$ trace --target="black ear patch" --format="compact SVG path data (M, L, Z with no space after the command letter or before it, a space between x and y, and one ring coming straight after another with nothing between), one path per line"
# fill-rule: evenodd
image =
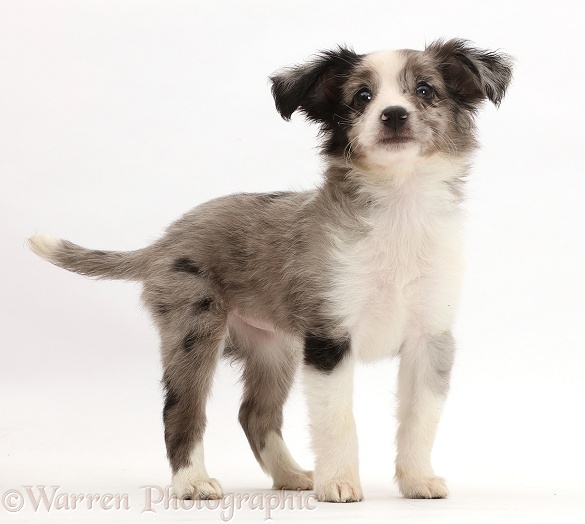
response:
M289 120L296 110L302 111L309 119L322 123L329 124L333 122L336 108L341 95L341 87L352 71L361 60L362 56L347 48L341 47L335 50L323 52L310 62L285 69L271 77L273 95L277 110L285 120Z
M469 109L474 110L483 100L488 99L498 107L512 78L513 59L507 54L478 49L470 45L468 41L461 39L453 39L448 41L438 40L426 47L425 53L429 54L437 64L441 72L452 97Z

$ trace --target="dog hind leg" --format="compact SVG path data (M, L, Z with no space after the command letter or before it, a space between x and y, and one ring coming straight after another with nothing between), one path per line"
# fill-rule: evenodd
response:
M298 368L300 350L295 351L294 342L283 335L272 333L264 333L254 337L240 337L239 344L241 348L238 357L243 360L243 374L244 392L239 414L239 420L256 458L264 471L273 477L273 489L304 490L312 489L312 472L303 470L292 457L282 437L283 407L288 395Z
M222 491L218 482L210 477L205 469L203 453L203 436L206 424L205 404L212 385L213 375L223 347L223 341L218 333L215 337L202 337L195 341L191 331L183 339L182 346L165 365L163 382L165 389L165 402L163 413L167 454L173 473L172 483L174 492L178 498L201 499L216 499L222 497ZM190 345L189 354L177 355L178 351L185 353Z

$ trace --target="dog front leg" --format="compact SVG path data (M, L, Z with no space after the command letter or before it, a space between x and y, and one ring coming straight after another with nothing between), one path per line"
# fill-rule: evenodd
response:
M432 336L424 335L409 341L401 348L398 382L398 416L396 476L402 495L407 498L444 498L449 494L443 479L434 475L431 463L431 453L444 402L448 392L455 347L451 331L440 334Z
M354 502L362 500L363 496L359 478L358 449L357 434L352 407L354 362L351 354L349 339L339 342L313 337L306 337L305 348L304 384L309 407L310 430L315 457L314 488L319 500L325 502Z

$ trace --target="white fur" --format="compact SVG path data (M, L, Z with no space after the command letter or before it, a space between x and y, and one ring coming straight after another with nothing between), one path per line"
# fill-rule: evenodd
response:
M421 333L418 338L412 338L402 351L398 380L398 392L399 406L397 411L399 424L396 439L397 446L396 469L396 477L401 493L408 498L443 498L449 495L444 480L435 476L431 463L431 453L445 398L436 394L429 388L425 379L429 372L428 354L426 345L427 337Z
M372 232L356 241L340 230L333 236L335 277L330 298L333 308L342 315L352 341L352 351L364 362L401 353L398 396L399 400L396 475L402 494L407 497L442 498L448 494L444 481L434 475L430 460L431 451L444 400L430 390L426 378L431 372L426 343L429 337L450 330L457 306L462 268L460 251L461 214L445 182L460 175L464 167L463 163L440 156L412 161L409 175L390 179L382 190L372 190L376 204L367 219ZM357 493L357 443L353 436L353 422L347 390L351 387L351 361L347 360L328 377L309 374L308 388L313 390L312 400L320 403L311 409L316 452L323 457L315 470L315 486L320 500L337 500L335 490L330 487L345 482L346 476ZM330 418L326 410L343 411L339 416L352 421L343 429L334 427L339 421ZM333 395L338 396L338 407L328 403ZM352 463L341 473L335 468ZM328 460L332 455L338 457L330 465Z
M313 483L312 472L304 470L298 465L291 455L281 436L274 432L270 432L267 436L265 442L265 446L260 455L267 471L273 479L273 489L302 490L312 489Z
M377 86L376 96L366 110L365 117L357 122L351 136L356 138L357 143L355 147L363 150L367 157L368 167L367 176L371 177L378 173L385 177L390 167L392 176L396 181L401 174L399 170L395 168L402 162L407 171L403 173L406 177L410 168L410 163L416 159L420 152L420 145L416 142L405 144L398 147L382 147L380 143L381 128L380 123L380 116L385 109L391 106L400 106L410 112L416 109L401 90L398 82L399 76L405 65L404 56L398 51L381 51L367 55L364 61L364 67L376 72Z
M354 361L349 355L329 374L305 367L304 382L309 408L311 437L316 458L314 478L316 495L320 501L341 502L360 501L363 497L359 476L358 449L356 428L352 408Z
M352 340L352 346L362 360L369 361L396 354L405 338L409 326L423 324L430 332L440 333L450 328L457 306L462 266L460 252L461 215L444 181L457 176L462 166L452 162L435 158L412 162L410 175L399 184L390 182L376 196L378 204L367 219L372 232L356 242L339 230L334 236L334 285L329 297L337 314L341 314Z
M28 239L28 245L31 250L36 254L41 257L47 260L51 261L54 252L60 245L62 241L59 239L51 236L43 235L34 235Z
M217 480L210 477L205 468L204 461L203 442L198 442L194 447L190 454L190 465L180 469L173 475L172 481L172 485L174 493L179 499L190 497L209 499L220 499L223 495L221 487Z

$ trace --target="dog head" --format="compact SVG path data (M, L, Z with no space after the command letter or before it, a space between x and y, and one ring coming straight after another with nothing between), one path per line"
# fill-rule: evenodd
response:
M474 48L465 40L455 39L447 41L435 41L423 51L406 50L377 52L361 56L344 47L322 53L310 62L283 70L272 77L272 91L277 109L286 121L298 110L320 125L324 136L323 152L332 158L342 160L349 167L380 169L397 160L443 153L450 156L465 155L476 146L474 134L474 115L483 101L488 100L499 106L512 76L511 58L503 54Z

